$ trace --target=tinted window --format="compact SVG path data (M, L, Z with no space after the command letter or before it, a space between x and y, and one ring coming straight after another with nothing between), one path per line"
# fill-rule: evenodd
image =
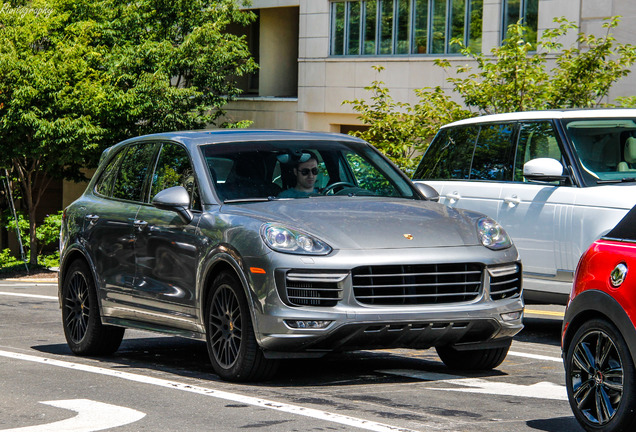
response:
M511 180L512 176L512 156L514 153L514 134L515 128L513 124L492 124L482 126L480 130L478 139L474 154L470 176L470 180Z
M131 145L125 152L114 186L112 196L116 198L135 201L144 201L143 196L144 184L151 161L155 152L155 144L140 144L138 145Z
M169 143L164 143L162 147L153 178L150 197L154 197L157 193L165 189L176 186L182 186L186 188L190 195L192 208L196 209L200 209L198 193L193 169L186 149L177 144Z
M418 179L443 180L446 179L468 179L469 175L471 162L478 129L475 125L466 127L458 127L440 130L440 131L432 142L415 172L413 178Z
M383 196L392 196L416 199L418 198L411 186L394 167L387 162L380 154L367 145L351 142L319 141L273 141L252 143L234 143L230 145L215 144L202 147L203 153L219 196L223 200L264 199L278 197L291 198L295 196L280 193L296 187L295 167L311 156L317 160L315 195L330 192L350 195ZM335 191L328 186L342 182Z
M561 151L559 146L556 132L551 122L546 121L523 124L520 129L515 165L514 181L525 181L523 174L523 165L530 160L537 158L552 158L561 161Z
M118 171L120 162L125 151L120 151L113 157L106 167L102 172L102 174L95 187L95 191L99 194L105 196L110 196L112 189L112 187Z

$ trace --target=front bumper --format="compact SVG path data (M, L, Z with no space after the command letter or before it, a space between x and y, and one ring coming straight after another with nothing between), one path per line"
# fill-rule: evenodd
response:
M415 249L405 256L404 250L388 250L360 253L339 250L336 256L311 258L279 254L251 261L247 265L266 269L262 274L249 274L248 282L254 288L253 305L255 334L260 345L269 357L302 356L314 356L333 351L392 348L427 348L435 346L453 345L460 349L478 348L503 345L522 329L523 300L519 293L508 298L494 300L490 293L490 278L488 268L516 264L520 267L516 250L512 248L506 251L491 251L481 247ZM359 302L354 294L351 269L364 265L418 264L427 263L477 262L484 266L481 290L475 298L469 301L440 304L369 305ZM285 294L285 274L299 272L322 274L339 274L344 277L337 284L342 290L341 298L330 307L291 305ZM329 321L325 328L292 328L291 321ZM510 318L517 311L519 316Z

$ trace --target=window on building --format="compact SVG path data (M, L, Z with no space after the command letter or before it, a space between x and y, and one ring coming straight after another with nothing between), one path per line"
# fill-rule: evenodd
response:
M347 0L331 2L331 55L339 56L376 55L441 54L457 53L461 48L457 45L450 42L457 38L477 52L481 51L482 20L483 0Z
M511 25L520 22L529 28L529 32L526 38L526 41L536 45L537 40L538 18L538 0L504 0L503 5L503 27L502 40L507 37L507 28Z

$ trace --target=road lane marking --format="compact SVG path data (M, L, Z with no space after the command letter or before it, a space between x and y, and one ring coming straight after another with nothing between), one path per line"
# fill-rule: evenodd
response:
M320 410L247 396L227 392L148 376L77 363L68 362L49 358L0 350L0 356L20 360L27 361L118 378L134 382L153 385L217 398L221 399L303 416L377 432L414 432L413 430L352 417Z
M522 385L510 383L489 381L479 378L470 378L459 376L421 371L409 370L397 370L379 370L378 372L390 375L394 375L419 379L425 381L434 381L457 386L463 388L438 388L428 387L427 389L439 391L449 391L484 394L533 398L557 400L568 400L565 386L561 386L550 382L541 382L530 385Z
M564 316L564 312L554 311L545 311L539 310L525 309L524 313L526 314L541 315L558 317L563 318Z
M0 295L11 296L22 297L31 298L35 298L49 300L53 300L57 301L59 297L53 296L39 295L23 293L1 292L0 291Z
M9 429L0 430L0 432L45 432L58 431L91 432L114 428L135 422L145 417L145 413L129 408L103 403L85 399L75 399L71 400L46 401L41 403L56 407L73 411L77 413L76 417L52 423Z
M561 357L553 357L542 355L532 354L513 351L509 351L508 354L509 355L528 358L547 361L557 362L562 363L563 361Z

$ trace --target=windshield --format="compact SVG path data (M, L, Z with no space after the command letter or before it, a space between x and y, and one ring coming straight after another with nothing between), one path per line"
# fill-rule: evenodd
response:
M361 143L329 141L265 141L202 145L202 152L218 195L225 203L259 200L288 199L327 196L332 195L397 197L419 199L408 180L371 147Z
M632 181L636 175L636 124L635 119L624 118L610 119L579 119L564 121L566 132L575 148L587 183L601 183L615 181Z

